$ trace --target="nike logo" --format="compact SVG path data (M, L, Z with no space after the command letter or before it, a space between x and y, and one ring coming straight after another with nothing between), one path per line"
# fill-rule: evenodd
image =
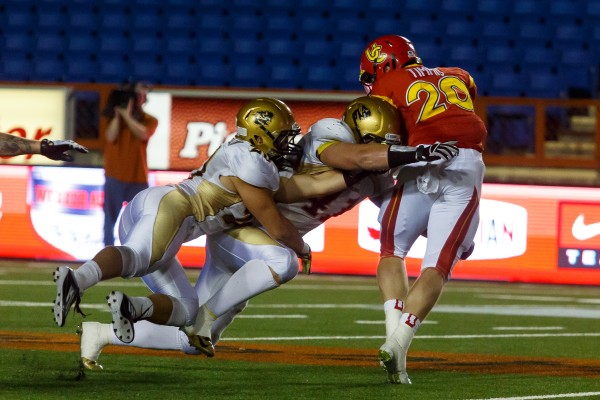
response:
M586 225L584 221L584 214L580 214L576 219L573 224L572 229L572 233L573 237L577 239L582 241L587 240L596 236L600 235L600 222L589 224Z

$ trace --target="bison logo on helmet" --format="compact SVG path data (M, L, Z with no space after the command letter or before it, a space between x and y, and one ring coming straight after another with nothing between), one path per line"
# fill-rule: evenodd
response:
M270 111L257 111L255 115L254 122L256 125L263 126L263 127L268 125L272 122L274 115L274 113Z
M373 43L370 49L368 47L365 51L366 56L369 61L376 63L381 63L386 60L387 56L387 54L381 52L382 46L375 43Z
M371 117L371 110L367 107L363 105L359 105L361 106L355 110L352 115L354 121L355 120L362 120Z

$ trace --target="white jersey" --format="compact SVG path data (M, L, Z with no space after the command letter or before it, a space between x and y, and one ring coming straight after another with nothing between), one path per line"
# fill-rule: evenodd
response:
M252 215L248 212L240 196L224 187L220 179L223 175L236 177L251 185L275 192L279 187L279 176L277 168L274 163L266 159L264 155L256 150L248 142L234 139L229 142L223 144L201 168L193 172L192 177L174 185L186 198L192 206L194 216L202 231L207 234L247 223L252 219Z
M394 183L391 173L371 175L343 191L327 196L289 204L277 204L284 216L290 220L303 236L333 216L339 215L351 209L365 199L392 187ZM308 133L304 135L300 141L304 153L298 172L302 173L315 174L334 169L324 164L320 159L321 152L329 145L337 142L356 143L354 135L348 125L339 119L325 118L312 125Z

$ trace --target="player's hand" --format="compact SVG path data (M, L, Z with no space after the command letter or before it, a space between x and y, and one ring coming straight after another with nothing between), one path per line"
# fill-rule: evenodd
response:
M73 150L82 153L88 153L88 149L85 147L71 140L61 140L51 141L47 139L42 139L40 146L40 153L46 157L53 160L73 161L73 156L67 152Z
M423 145L419 145L416 150L416 160L419 161L427 161L427 162L439 160L449 160L457 156L459 152L458 146L455 146L457 142L455 141L446 141L448 142L438 143L440 142L427 146Z
M312 252L309 245L305 242L304 245L303 253L298 255L301 261L302 269L302 273L308 275L311 273L312 253Z

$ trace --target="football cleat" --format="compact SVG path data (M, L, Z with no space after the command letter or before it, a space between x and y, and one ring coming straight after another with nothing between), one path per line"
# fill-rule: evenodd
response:
M396 341L387 340L379 349L379 358L380 362L384 367L387 373L388 382L395 384L411 384L411 382L406 371L406 350L402 348L399 344L392 344Z
M113 330L117 338L124 343L131 343L134 339L135 334L134 329L134 325L136 313L127 295L119 291L113 291L106 298L112 314L112 318Z
M56 297L53 308L53 314L56 324L61 327L65 325L66 318L73 303L75 311L85 317L86 315L81 310L79 306L81 299L81 293L74 276L74 271L70 268L66 266L61 266L56 268L53 274L54 281L56 282Z
M109 344L110 338L106 339L103 336L101 328L102 324L95 322L84 322L78 326L76 332L80 338L80 363L82 367L89 370L98 371L103 370L103 366L97 363L97 360L103 348L108 344Z
M187 335L190 345L208 357L213 357L215 354L215 350L211 338L205 336L201 336L194 333L193 327L188 326L180 329Z

